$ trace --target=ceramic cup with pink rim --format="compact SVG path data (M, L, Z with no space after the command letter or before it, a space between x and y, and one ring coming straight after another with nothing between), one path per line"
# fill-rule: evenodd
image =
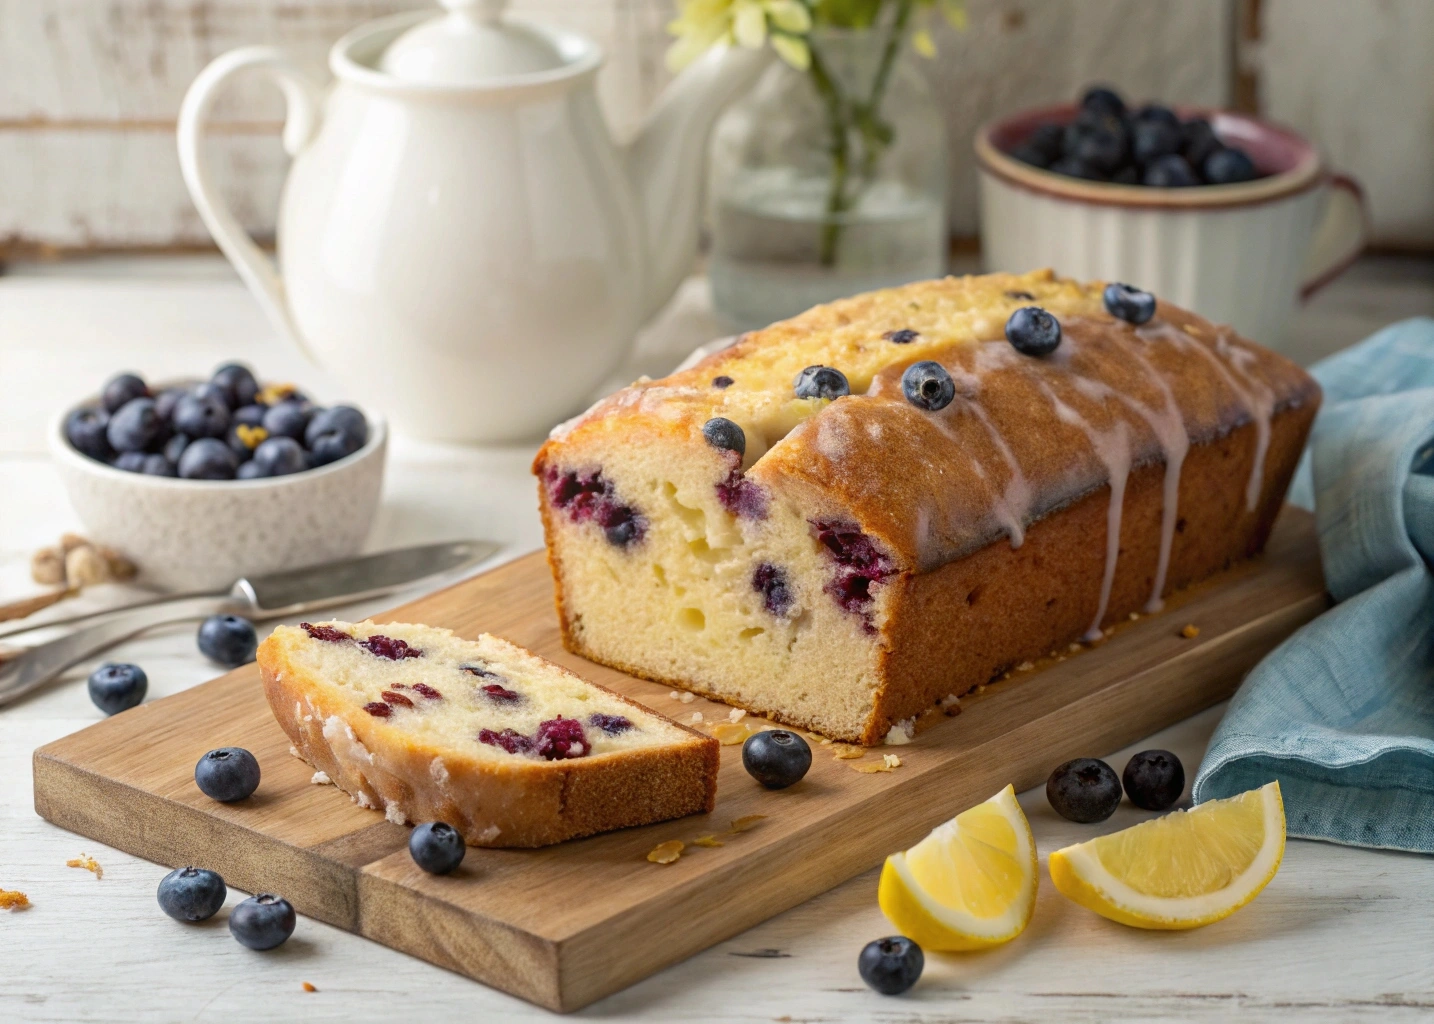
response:
M1329 172L1312 144L1289 130L1242 114L1176 107L1180 117L1206 116L1221 139L1246 151L1265 177L1245 183L1178 188L1159 188L1094 182L1058 174L1017 161L1008 154L1040 123L1069 123L1079 110L1073 103L1016 114L984 125L974 141L980 180L982 253L988 270L1018 272L1046 266L1073 278L1127 282L1236 330L1256 341L1278 350L1297 304L1350 265L1366 244L1368 219L1362 192L1354 180Z

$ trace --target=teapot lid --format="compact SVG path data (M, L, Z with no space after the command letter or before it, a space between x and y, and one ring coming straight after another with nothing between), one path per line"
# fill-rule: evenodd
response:
M440 0L448 13L425 20L402 34L385 49L377 67L400 81L434 85L470 85L513 76L553 70L567 62L547 37L522 25L505 21L501 16L508 0Z

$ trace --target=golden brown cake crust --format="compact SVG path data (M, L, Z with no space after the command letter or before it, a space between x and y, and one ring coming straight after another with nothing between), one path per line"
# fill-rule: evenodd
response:
M642 748L573 760L541 761L518 757L498 762L420 743L383 720L342 707L327 698L322 682L290 660L280 639L273 634L260 645L257 656L266 697L276 719L303 758L361 805L381 811L388 807L402 808L398 816L412 823L441 820L459 829L471 846L538 847L596 833L711 811L714 806L720 747L716 740L671 722L692 738L687 744ZM597 684L587 683L649 715L656 713Z

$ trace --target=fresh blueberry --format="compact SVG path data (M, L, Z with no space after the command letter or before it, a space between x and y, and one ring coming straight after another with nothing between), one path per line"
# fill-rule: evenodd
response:
M171 462L162 454L144 455L140 472L145 475L168 477L177 477L178 473L175 464Z
M264 476L279 476L302 472L308 469L307 456L298 441L288 437L276 437L263 440L254 451L253 461L260 466Z
M1045 158L1042 167L1062 155L1064 131L1063 126L1049 123L1036 126L1024 141L1024 145Z
M1222 147L1222 143L1208 120L1201 118L1196 118L1183 123L1181 153L1192 167L1202 167L1210 156Z
M241 364L226 364L215 371L210 382L224 393L226 403L231 410L252 404L260 389L251 371Z
M276 895L264 893L253 896L235 906L229 917L229 928L234 938L243 945L253 950L267 950L283 944L293 933L296 923L295 911L288 901Z
M199 650L207 657L220 664L233 668L253 661L258 644L256 632L253 625L248 619L232 614L218 614L205 619L199 628L197 638Z
M1015 310L1008 319L1005 329L1007 339L1018 351L1026 355L1038 357L1048 355L1058 347L1062 339L1062 333L1059 321L1047 311L1037 306L1028 306Z
M1199 185L1200 180L1189 164L1182 156L1171 154L1156 159L1147 166L1142 177L1142 184L1146 186L1167 188L1176 187L1189 187Z
M245 799L252 795L258 787L261 775L260 767L254 755L246 749L237 747L225 747L208 751L196 764L194 775L197 786L204 794L217 801L227 803Z
M88 677L88 691L93 703L107 715L113 715L142 703L147 691L148 682L146 673L137 665L120 663L105 663L98 668Z
M1152 294L1122 283L1114 282L1106 286L1103 293L1104 306L1111 315L1135 325L1140 325L1149 321L1155 314L1157 303L1155 298Z
M1181 124L1179 117L1168 107L1155 103L1149 103L1142 106L1135 111L1133 118L1136 123L1160 123L1179 130Z
M1164 119L1138 120L1131 131L1131 155L1138 164L1145 165L1161 157L1179 152L1183 141L1182 129L1178 122L1172 124Z
M172 870L160 882L157 893L158 904L166 914L177 921L196 922L209 919L221 908L227 895L227 888L222 877L215 872L189 866Z
M746 441L744 432L740 426L732 420L721 417L713 417L703 425L702 432L708 443L717 449L736 452L740 457L745 454Z
M315 467L325 465L343 458L359 450L368 441L368 425L361 411L347 406L335 406L315 413L305 430L305 445L311 453L311 465Z
M252 460L241 463L236 471L235 478L239 480L250 480L262 478L266 476L263 467Z
M1107 820L1121 801L1121 784L1113 769L1103 761L1091 758L1077 758L1060 765L1050 776L1046 785L1046 792L1049 803L1063 818L1080 823L1092 823Z
M1176 803L1183 793L1185 780L1183 765L1173 752L1156 749L1134 754L1125 767L1122 777L1125 792L1136 806L1149 811L1164 811Z
M805 367L794 380L794 391L797 398L807 399L811 398L836 399L851 394L848 381L844 374L834 368L818 365Z
M172 423L173 413L178 402L184 395L188 393L188 389L181 387L171 387L163 390L155 397L156 411L166 423Z
M118 455L112 460L111 465L115 468L125 472L142 473L144 469L145 461L148 456L142 452L125 452Z
M1126 159L1130 143L1124 126L1118 117L1083 114L1080 119L1068 126L1065 137L1065 156L1079 161L1098 172L1107 175L1115 171Z
M1110 87L1097 85L1087 89L1080 101L1081 108L1097 113L1118 116L1125 112L1126 106L1120 95Z
M449 824L438 821L418 825L411 832L408 845L412 858L421 869L431 874L442 875L450 873L460 865L466 853L466 844L461 833Z
M204 392L197 388L179 399L175 407L172 420L174 430L194 438L223 438L230 427L230 410L220 394Z
M268 407L256 404L248 404L236 409L231 416L231 423L235 425L243 425L251 427L257 427L263 425L264 418L268 411Z
M874 990L884 995L897 995L910 989L920 977L924 968L924 955L919 945L906 937L892 936L868 943L859 954L858 967L862 979Z
M201 438L192 442L185 448L178 464L179 476L186 479L225 480L234 478L238 465L238 459L225 442L214 438Z
M935 361L926 360L911 364L902 375L901 384L906 399L914 405L928 411L936 411L945 408L953 400L955 393L954 383L948 371Z
M263 414L262 425L270 437L288 437L303 442L312 411L305 402L297 401L283 401L267 409Z
M102 404L108 413L113 414L132 401L138 398L148 398L151 392L143 380L133 373L125 373L116 376L106 383L102 393Z
M166 442L162 452L165 458L177 467L191 439L185 434L174 434Z
M164 424L156 412L154 400L147 398L135 398L110 416L106 436L110 446L117 452L140 452L146 450L160 438L164 431Z
M744 767L751 776L768 789L781 789L789 787L802 779L811 766L812 752L806 741L799 735L788 730L765 730L748 737L743 746L742 757Z
M1022 163L1041 168L1048 168L1053 159L1034 146L1028 143L1022 143L1010 150L1009 155Z
M106 461L114 454L107 438L109 415L104 410L96 408L82 408L74 411L67 417L65 427L66 438L77 451L91 458Z
M1102 181L1106 180L1106 176L1096 169L1083 161L1073 156L1064 156L1050 164L1048 169L1055 173L1086 180Z
M1253 180L1260 176L1252 160L1243 150L1234 147L1220 148L1209 155L1202 165L1202 171L1207 182L1214 185L1238 183Z

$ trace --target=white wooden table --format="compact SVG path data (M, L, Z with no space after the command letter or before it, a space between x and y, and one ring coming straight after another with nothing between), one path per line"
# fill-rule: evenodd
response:
M1225 1021L1408 1021L1434 1019L1434 859L1292 840L1279 876L1256 902L1226 922L1190 933L1143 933L1107 922L1062 899L1045 880L1030 930L1008 946L981 954L929 955L923 981L904 998L883 998L865 989L854 967L860 946L891 931L876 907L874 871L591 1007L578 1016L667 1021ZM57 829L34 815L29 756L35 747L99 720L84 690L85 665L63 683L0 713L0 887L28 892L32 908L0 915L0 1021L294 1021L543 1019L549 1013L413 958L304 918L286 946L269 953L250 952L229 938L223 913L204 925L183 927L160 913L153 892L165 869ZM293 379L320 396L335 396L329 382L280 345L228 271L214 260L119 261L24 271L0 279L0 601L30 593L27 566L31 551L78 527L44 451L43 427L58 408L114 371L132 368L157 377L199 371L238 356L269 377ZM373 547L473 535L502 540L510 557L541 544L526 447L481 451L397 440ZM1327 353L1396 318L1434 311L1434 272L1428 262L1367 260L1304 313L1295 333L1302 359ZM217 674L195 650L192 629L180 628L131 642L115 653L146 668L152 698L177 692ZM649 369L657 372L718 331L696 281L643 344ZM1120 767L1132 751L1158 745L1177 751L1192 774L1220 712L1218 707L1122 752L1096 751ZM1042 854L1095 833L1057 818L1038 790L1022 795ZM105 868L103 880L64 864L85 851ZM1121 828L1143 816L1126 805L1107 825ZM379 606L344 610L358 617Z

